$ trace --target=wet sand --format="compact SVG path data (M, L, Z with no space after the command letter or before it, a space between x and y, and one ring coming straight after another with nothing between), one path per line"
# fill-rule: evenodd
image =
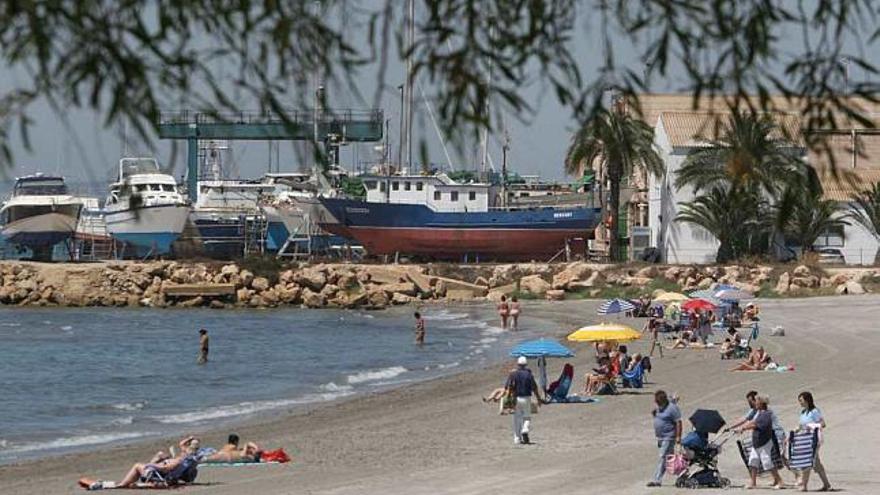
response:
M680 394L683 413L686 417L697 408L717 408L730 423L745 411L744 394L752 388L768 394L786 429L796 426L798 409L796 397L801 390L811 390L829 423L821 456L834 486L850 493L880 493L880 475L876 474L880 435L876 424L880 416L880 375L877 370L880 353L880 299L876 295L763 301L762 306L762 334L758 342L780 363L795 363L796 372L733 373L728 371L733 362L719 360L716 350L676 350L657 360L645 389L603 399L599 404L546 405L533 420L532 446L513 446L510 417L497 415L497 407L484 405L480 398L503 381L507 365L466 373L377 394L295 412L235 428L244 440L253 440L270 448L282 446L296 458L291 465L236 468L201 468L197 486L185 488L181 493L340 494L496 494L500 492L613 493L676 492L668 476L661 490L644 488L654 468L656 450L650 418L654 390L662 389ZM117 480L134 461L144 461L168 441L151 442L0 467L0 485L4 494L48 494L81 493L75 482L82 474ZM546 332L557 337L578 323L596 321L595 302L573 301L559 303L527 302L525 312L559 323ZM720 455L720 470L737 486L743 486L748 477L732 441ZM576 387L582 387L582 375L588 368L590 352L586 345L575 344ZM200 432L204 444L219 445L228 431ZM786 337L770 337L770 329L776 325L785 326ZM552 381L562 365L561 360L550 363ZM631 351L644 352L647 342L630 344ZM817 476L812 475L812 488L821 486ZM791 473L784 473L785 481L792 483ZM641 326L645 320L630 322Z

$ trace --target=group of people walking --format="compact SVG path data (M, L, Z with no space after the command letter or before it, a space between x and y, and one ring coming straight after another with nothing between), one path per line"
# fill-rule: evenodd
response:
M773 488L784 488L784 483L778 469L786 462L785 454L789 441L778 417L773 410L769 408L769 397L750 390L745 397L750 407L744 416L723 431L741 433L751 432L751 445L748 452L747 462L749 469L750 482L747 488L757 488L757 476L762 472L769 472L773 480ZM682 431L681 412L675 400L671 400L664 391L660 390L655 393L655 408L652 412L653 422L658 449L658 461L652 480L646 485L650 487L660 487L667 467L667 456L672 455L676 447L681 445ZM826 426L823 414L815 404L811 392L806 391L799 394L798 399L801 410L799 415L797 431L823 431ZM795 484L802 491L807 491L811 471L815 471L822 482L821 491L831 491L831 485L819 456L819 447L817 443L805 469L796 469L792 466L795 477Z

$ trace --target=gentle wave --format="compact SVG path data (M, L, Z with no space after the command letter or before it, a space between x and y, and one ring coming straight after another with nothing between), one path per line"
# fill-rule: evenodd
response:
M244 402L238 404L218 407L184 413L152 417L151 419L164 424L178 424L195 423L209 420L213 420L253 414L269 410L290 406L307 404L317 402L333 400L353 394L352 390L348 389L334 392L319 393L307 395L296 399Z
M114 426L125 426L130 425L134 423L134 416L123 416L125 417L118 418L111 421L110 424Z
M349 385L338 385L333 382L329 382L318 387L322 390L330 392L334 392L347 391L352 390L353 387Z
M122 411L136 411L144 409L148 403L147 401L136 401L138 402L126 403L118 403L111 406L112 409Z
M447 310L442 310L437 312L424 315L424 318L427 320L444 321L457 320L468 318L470 316L466 313L454 313Z
M393 378L408 371L407 369L401 366L395 366L380 370L366 371L347 376L348 383L352 385L371 381L384 380Z
M123 440L130 440L156 434L151 432L130 432L128 433L91 434L73 437L60 438L45 442L30 443L19 445L13 445L6 449L7 452L26 452L68 448L103 444ZM8 443L0 445L4 448Z

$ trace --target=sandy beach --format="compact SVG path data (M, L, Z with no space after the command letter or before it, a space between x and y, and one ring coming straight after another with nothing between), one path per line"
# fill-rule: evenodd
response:
M508 365L464 373L386 392L320 406L237 427L236 432L269 448L282 446L296 458L290 465L200 469L198 485L183 489L183 493L338 494L476 494L501 492L614 493L676 492L669 476L660 490L644 488L654 467L656 452L650 414L654 390L662 389L680 394L682 412L686 417L698 408L717 408L730 423L745 412L744 394L752 388L771 395L771 405L787 429L796 426L798 409L796 397L801 390L811 390L829 423L821 456L834 486L850 493L880 493L880 477L876 473L880 433L873 423L880 418L875 406L880 400L880 380L876 371L880 346L875 322L880 321L880 300L875 295L762 301L762 335L759 341L779 363L795 363L796 372L733 373L728 371L732 362L719 360L716 350L668 350L664 359L657 359L645 389L603 399L597 404L546 405L533 420L532 446L513 446L510 420L479 399L502 382ZM117 480L133 462L144 461L172 438L0 467L0 485L4 494L49 494L82 493L75 480L84 475ZM557 337L577 324L597 321L594 301L527 304L526 312L558 323L547 335ZM748 477L732 441L720 455L720 471L742 488ZM579 379L592 363L586 345L573 345L578 354L572 361ZM198 432L206 445L220 444L228 431ZM769 330L779 324L786 329L786 337L771 337ZM563 362L550 362L551 375L555 377ZM643 353L647 342L635 342L630 348ZM783 478L790 484L793 476L786 472ZM821 486L815 475L811 487Z

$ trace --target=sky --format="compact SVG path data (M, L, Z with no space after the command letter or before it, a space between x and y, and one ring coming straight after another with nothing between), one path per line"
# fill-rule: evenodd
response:
M106 127L100 115L88 110L67 109L60 116L42 102L30 109L34 124L31 130L32 151L25 150L16 133L13 145L16 162L14 170L6 171L7 177L37 172L60 173L75 181L107 184L114 176L117 161L127 149L129 154L149 154L149 147L130 138L126 147L123 137L126 133L117 126ZM539 175L548 180L564 180L563 158L576 124L569 115L543 87L536 84L524 89L525 96L536 111L523 122L512 116L504 116L510 140L509 170L525 175ZM595 77L602 51L596 28L597 19L585 12L578 20L579 27L572 43L587 82ZM269 145L265 142L233 142L231 153L233 174L243 177L257 177L266 172L269 161ZM399 122L399 97L395 87L402 82L405 71L402 61L393 57L386 76L386 86L381 105L390 121L391 150L397 150ZM416 89L414 140L427 142L430 158L435 163L446 163L440 137L431 124L428 112ZM632 46L620 37L615 37L614 49L617 66L638 71L644 70ZM377 157L372 144L362 144L344 149L340 162L349 169L358 161L375 161ZM183 173L183 145L178 151L175 163L167 163L171 154L171 142L157 140L152 146L163 165L172 165L177 176ZM354 96L331 88L329 92L330 107L368 109L373 102L357 101ZM281 142L279 152L282 171L297 171L299 164L291 143ZM371 99L376 87L375 66L366 69L358 76L360 93ZM651 90L657 92L676 92L682 83L672 78L653 81ZM476 146L471 146L469 157L452 157L455 168L472 168L478 166ZM0 92L22 81L23 74L7 70L0 73ZM500 168L502 136L494 135L490 137L490 155L496 166ZM783 37L782 49L794 52L801 50L797 37ZM872 53L873 62L880 64L877 53Z

